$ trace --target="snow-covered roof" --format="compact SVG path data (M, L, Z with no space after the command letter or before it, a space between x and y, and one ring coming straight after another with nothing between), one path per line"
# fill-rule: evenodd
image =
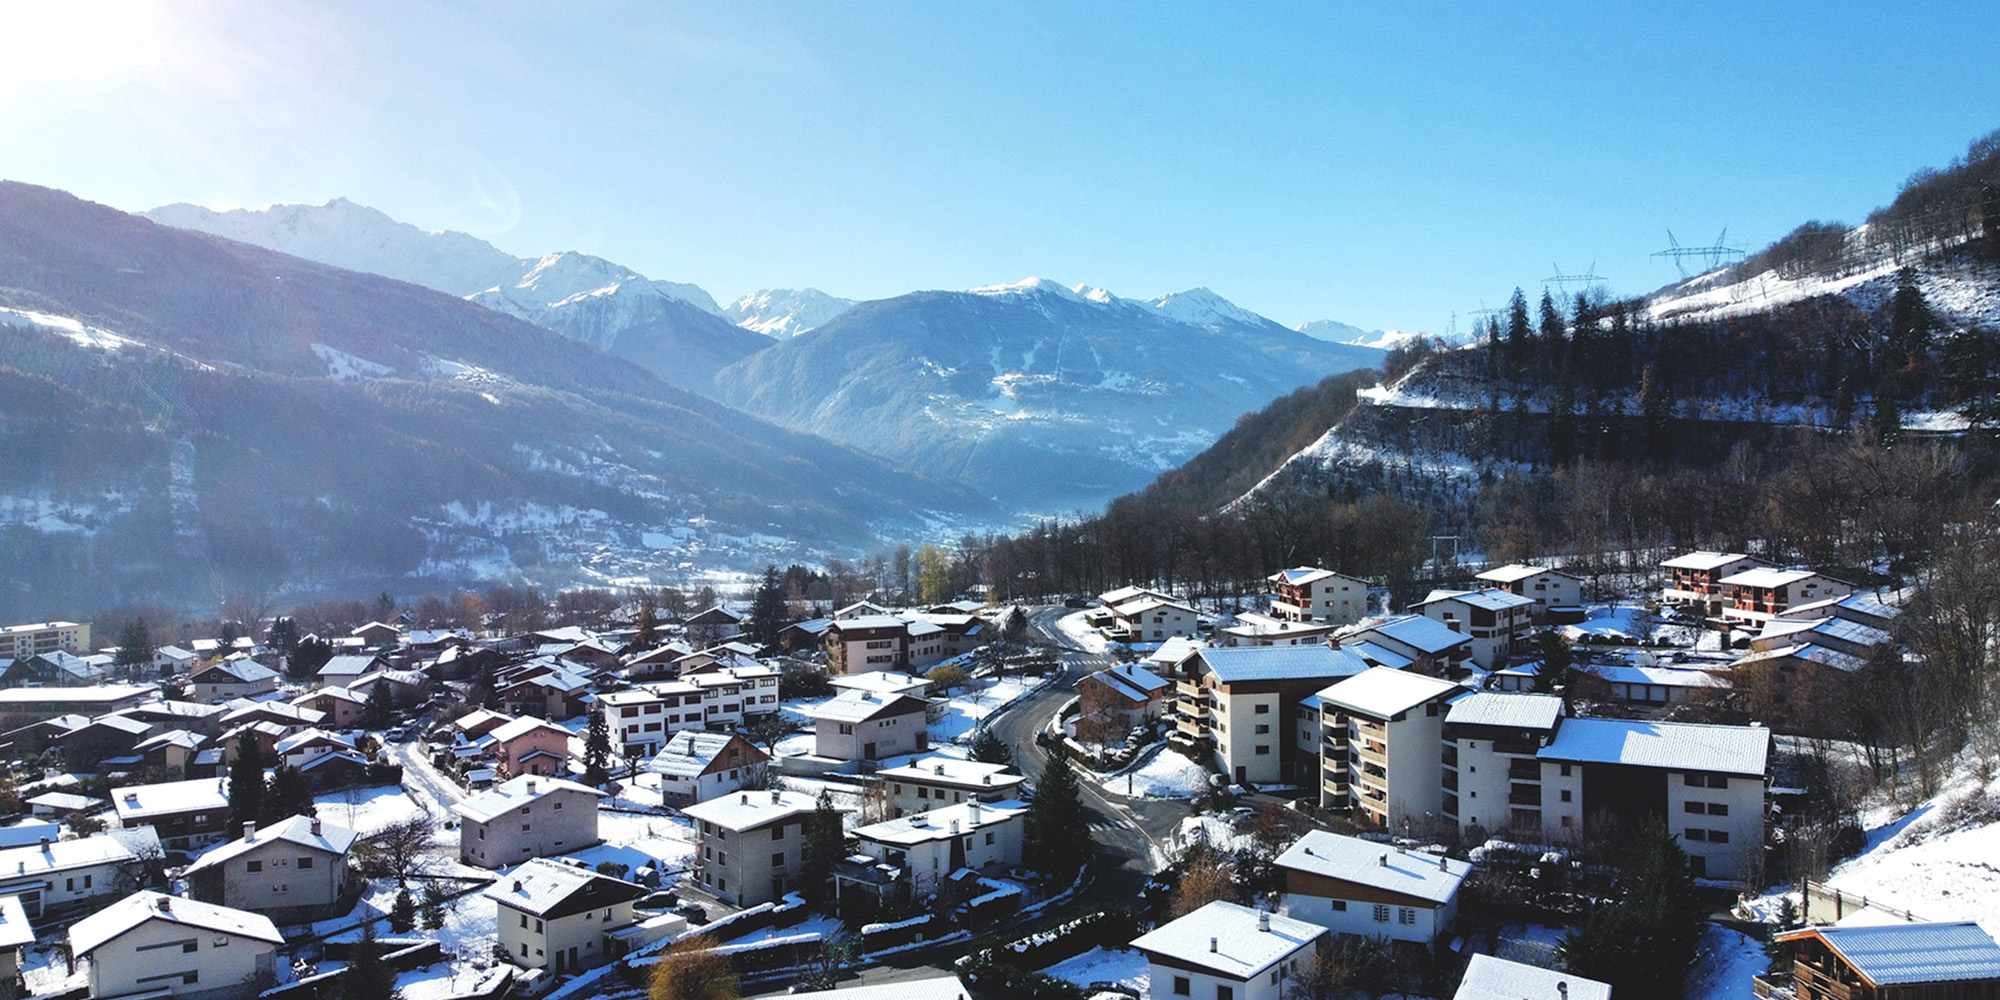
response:
M1135 664L1126 664L1109 668L1089 675L1131 699L1145 701L1169 686L1169 682Z
M1752 557L1739 553L1726 553L1701 550L1664 561L1660 564L1663 568L1674 569L1687 569L1701 571L1712 571Z
M1399 642L1428 654L1440 654L1458 645L1470 643L1470 636L1452 630L1441 623L1421 615L1404 615L1355 631L1356 636L1371 633Z
M1457 591L1443 590L1433 591L1426 600L1415 606L1420 607L1444 601L1455 601L1469 607L1483 610L1504 611L1533 605L1534 601L1530 598L1503 590L1490 588L1472 591Z
M134 746L134 750L141 753L157 748L167 746L177 746L191 750L199 748L204 741L200 735L186 730L174 729L143 740Z
M817 807L817 799L804 793L776 790L735 792L693 804L682 809L684 814L700 822L710 823L732 831L752 829L814 811Z
M280 754L284 754L300 747L318 743L328 743L344 749L353 750L353 745L350 741L331 733L315 728L309 728L281 739L275 745L275 750Z
M974 801L947 806L856 828L852 833L859 841L902 846L907 846L969 834L978 829L1012 821L1026 813L1027 803L1017 800L1007 799L989 803Z
M1154 598L1151 597L1119 605L1116 611L1121 616L1130 616L1141 615L1153 610L1170 609L1196 615L1200 613L1184 603L1164 598Z
M1125 586L1101 593L1098 598L1101 603L1108 606L1114 606L1142 595L1164 596L1143 587L1135 586Z
M256 701L240 698L229 700L230 711L220 719L220 726L230 729L243 720L258 717L268 717L299 725L313 725L325 720L326 714L320 711L277 701Z
M34 943L36 936L26 917L25 910L18 895L0 896L0 948L14 948Z
M329 685L320 687L291 699L291 704L305 708L305 703L320 697L325 697L354 704L365 704L365 698L346 687Z
M1845 596L1831 597L1792 606L1778 617L1787 619L1811 618L1834 614L1839 610L1846 610L1869 620L1885 622L1893 621L1900 613L1900 608L1857 594L1850 594Z
M1294 680L1353 676L1369 669L1368 663L1352 651L1320 645L1289 646L1207 648L1196 654L1221 683Z
M1732 669L1776 660L1793 659L1815 663L1850 673L1860 671L1866 667L1867 661L1859 657L1827 647L1811 643L1795 643L1743 656L1731 664Z
M841 631L851 630L900 629L906 628L909 623L898 617L886 614L871 614L836 620L828 627L832 630Z
M46 792L23 800L25 804L60 811L78 811L106 804L105 800L79 794L63 792Z
M489 734L498 742L503 744L511 742L538 730L547 730L561 733L566 740L571 735L570 731L539 718L530 715L510 721L491 730Z
M1565 973L1482 954L1476 954L1471 957L1453 1000L1610 1000L1611 988L1609 984L1570 973Z
M1973 921L1942 923L1902 923L1873 926L1813 927L1780 935L1780 942L1816 936L1875 987L1945 982L2000 979L2000 945Z
M1156 650L1144 657L1146 661L1167 666L1176 665L1205 646L1200 640L1184 636L1175 636L1163 641Z
M1543 574L1552 574L1580 581L1582 578L1562 570L1519 563L1490 569L1476 575L1476 579L1487 580L1503 583L1519 582Z
M265 828L256 829L251 836L237 839L205 853L186 869L189 873L210 868L277 842L287 843L335 855L346 855L358 835L348 828L302 815L296 815Z
M1733 574L1718 581L1722 585L1751 587L1765 589L1781 587L1820 576L1817 572L1809 570L1791 570L1760 567Z
M1465 691L1463 687L1455 682L1406 671L1380 667L1371 667L1364 671L1317 692L1323 704L1374 717L1389 718L1438 697Z
M164 815L172 815L205 809L227 811L228 803L225 778L202 778L190 780L112 788L112 803L120 820L127 823Z
M1770 731L1761 727L1713 725L1631 720L1571 718L1559 727L1555 739L1539 751L1539 758L1582 763L1613 763L1673 770L1718 772L1762 777L1766 772L1771 740Z
M1528 729L1545 730L1554 728L1563 713L1563 700L1557 695L1529 693L1480 692L1453 700L1445 718L1446 724L1487 726L1511 729Z
M1277 914L1268 914L1268 930L1260 929L1260 912L1236 903L1218 900L1157 928L1134 940L1131 947L1152 955L1169 957L1177 964L1191 964L1240 981L1250 980L1329 933L1325 927Z
M975 789L1012 788L1025 780L1024 775L1007 773L1008 765L988 763L938 755L921 758L905 765L877 771L876 778L892 781L902 780Z
M281 945L284 939L270 919L264 915L151 891L139 891L71 925L69 936L71 953L79 958L145 923L157 920L215 933L248 938Z
M1309 584L1333 577L1343 577L1361 582L1358 578L1321 568L1311 567L1295 567L1272 574L1267 580L1273 583L1283 583L1296 586Z
M220 662L197 673L194 679L199 683L226 683L231 682L247 684L259 683L277 678L278 672L252 660L241 659Z
M942 975L928 978L877 984L849 986L826 990L791 993L788 1000L964 1000L966 993L962 983L956 975Z
M1590 672L1611 683L1638 684L1666 687L1709 688L1730 686L1727 682L1701 670L1653 666L1601 665L1588 668Z
M504 714L485 709L478 709L461 716L452 722L451 727L462 732L466 732L478 728L485 723L495 723L495 728L513 720Z
M852 724L887 715L897 715L923 712L928 705L924 699L903 695L885 695L859 690L846 690L821 704L800 709L801 714L811 718Z
M0 704L59 702L68 705L88 702L112 703L157 692L154 687L140 685L102 684L94 686L52 689L48 688L16 688L0 689Z
M860 673L836 676L829 679L829 683L836 688L873 692L879 694L914 694L926 690L930 682L926 678L896 671L867 671Z
M340 676L344 675L357 676L367 673L378 663L379 657L371 655L336 655L329 658L316 674L321 677Z
M582 793L596 798L605 795L602 791L568 780L547 776L523 775L454 804L451 811L474 822L489 822L513 809L528 805L561 791Z
M1398 669L1408 668L1414 661L1410 658L1396 653L1376 643L1365 641L1352 641L1344 644L1344 648L1352 649L1356 653L1372 664Z
M648 892L647 888L587 869L544 858L534 858L500 878L482 892L484 897L504 906L551 919L610 906L643 897Z
M683 730L669 738L658 753L646 762L644 770L663 775L688 778L695 777L704 772L733 740L739 738L730 733Z
M23 874L49 873L96 865L128 861L142 854L158 850L159 843L155 829L150 824L135 828L111 831L70 840L53 840L46 845L34 844L0 850L0 872L16 878Z
M1312 831L1305 834L1277 858L1275 863L1280 867L1404 895L1442 905L1449 902L1473 867L1470 862L1452 860L1441 855L1407 852L1390 845L1323 831Z

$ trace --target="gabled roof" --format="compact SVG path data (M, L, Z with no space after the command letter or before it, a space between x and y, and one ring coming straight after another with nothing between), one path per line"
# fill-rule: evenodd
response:
M956 804L855 828L853 835L860 841L904 846L968 835L975 830L1011 821L1025 814L1028 804L1018 800L1008 799L990 803L970 802Z
M828 632L843 632L851 630L888 630L907 629L910 624L903 619L893 615L882 614L878 615L865 615L842 619L837 619L829 624Z
M693 804L682 809L684 814L700 822L710 823L734 831L756 828L817 810L817 799L803 793L778 790L735 792Z
M231 709L220 719L220 726L231 728L246 720L264 718L279 720L291 725L312 725L325 721L326 713L278 701L254 701L238 698L227 703Z
M1745 554L1737 553L1726 553L1700 550L1664 561L1660 564L1663 568L1674 569L1687 569L1701 571L1710 571L1722 568L1736 562L1754 558Z
M274 680L279 676L277 671L249 659L239 659L221 661L195 673L192 678L198 683L230 683L253 684Z
M533 716L525 716L506 723L490 731L489 735L497 742L503 744L510 743L539 730L547 730L561 734L565 740L572 735L570 731L547 721Z
M1782 942L1816 936L1875 987L1925 983L2000 980L2000 945L1974 922L1962 922L1813 927L1781 934L1776 939Z
M1352 634L1365 635L1371 632L1383 637L1397 641L1427 654L1436 655L1447 651L1458 645L1470 643L1470 636L1453 630L1436 621L1421 615L1406 615L1357 630Z
M1407 852L1390 845L1322 831L1311 831L1300 838L1275 860L1280 867L1429 901L1441 905L1449 902L1473 867L1470 863L1432 854Z
M1269 914L1269 930L1259 930L1259 911L1228 901L1214 901L1193 912L1161 926L1134 940L1131 946L1150 955L1169 956L1176 962L1194 965L1240 981L1248 981L1331 931L1325 927L1277 914Z
M846 723L857 723L883 717L924 712L928 704L926 700L905 695L888 695L849 689L821 704L801 709L801 714L811 718Z
M1184 603L1166 598L1147 598L1118 605L1116 611L1121 616L1134 616L1160 609L1169 609L1197 616L1199 611Z
M1452 701L1445 720L1448 725L1472 725L1516 729L1548 730L1554 728L1563 713L1563 701L1559 696L1547 694L1491 692L1479 692Z
M382 658L374 655L352 654L331 656L316 674L321 677L345 675L358 676L366 673L378 666Z
M579 792L596 798L604 796L604 792L578 783L555 777L523 775L461 801L452 806L452 812L475 822L487 822L512 810L538 801L560 791Z
M252 838L240 838L205 853L186 869L190 873L223 864L230 860L280 842L336 856L345 856L357 838L356 832L338 825L301 815L288 818L266 828L255 829Z
M1162 642L1158 648L1144 657L1145 661L1166 666L1173 666L1177 665L1204 647L1204 643L1197 639L1185 636L1174 636Z
M1857 656L1812 643L1795 643L1743 656L1731 664L1732 669L1772 661L1791 659L1819 664L1849 673L1857 672L1867 667L1867 661Z
M1474 954L1469 962L1453 1000L1610 1000L1612 991L1609 984L1570 973L1565 973L1482 954Z
M145 752L156 748L168 746L178 746L190 750L199 749L204 741L200 735L184 730L176 729L167 731L139 742L133 749L137 752Z
M732 743L740 740L749 752L743 759L746 765L762 762L767 756L738 734L684 730L674 734L644 766L648 772L674 777L691 778L703 774Z
M34 943L36 936L26 917L25 910L18 896L0 896L0 948L14 948Z
M146 722L119 714L109 714L93 720L87 725L64 735L65 737L77 733L100 727L119 731L131 735L141 734L149 731L151 727Z
M1717 583L1724 585L1764 588L1782 587L1816 577L1821 577L1830 581L1835 579L1811 570L1791 570L1760 567L1743 571L1721 579Z
M1134 664L1124 664L1086 675L1105 684L1126 697L1136 701L1148 700L1169 686L1169 682Z
M0 850L0 871L17 879L21 874L50 873L103 864L124 862L159 849L158 837L153 827L146 825L137 828L111 831L71 840L53 840L45 845L33 844Z
M1303 680L1353 676L1368 669L1368 664L1352 651L1320 645L1305 646L1234 647L1202 649L1197 655L1221 683L1261 681Z
M139 891L79 921L68 930L71 953L80 958L147 922L160 921L207 931L282 945L284 940L270 919L264 915L151 891Z
M1667 687L1710 688L1728 687L1729 683L1703 670L1653 666L1609 665L1595 665L1586 669L1609 682Z
M735 625L742 623L743 617L720 606L716 606L697 613L686 619L684 624L690 626Z
M324 697L359 705L365 704L365 698L346 687L329 685L320 687L291 699L291 704L301 707L306 707L305 703L317 698Z
M1411 672L1381 667L1370 667L1365 671L1316 692L1322 703L1373 717L1386 719L1435 699L1467 690L1455 682Z
M891 781L902 780L975 789L1011 788L1025 781L1024 775L1007 773L1008 766L939 755L921 758L905 765L878 771L875 777Z
M1487 580L1504 583L1516 582L1544 574L1551 574L1582 582L1582 577L1557 569L1517 563L1490 569L1476 575L1476 579Z
M1367 581L1330 570L1313 567L1295 567L1272 574L1267 580L1272 583L1282 583L1298 586L1317 582L1329 578L1342 577L1364 583Z
M650 892L645 887L583 868L544 858L534 858L500 878L482 892L483 896L503 906L552 920L639 899Z
M1414 662L1411 658L1390 650L1374 642L1363 640L1350 640L1344 644L1343 648L1351 649L1371 664L1398 669L1408 668Z
M317 743L324 743L348 750L354 749L353 744L347 740L328 732L314 728L310 728L280 739L274 747L279 754L284 754L300 747Z
M1528 606L1534 603L1533 599L1503 590L1491 588L1471 591L1457 591L1445 590L1433 591L1426 600L1414 606L1423 607L1447 601L1454 601L1473 608L1495 611L1504 611Z
M1629 720L1571 718L1561 724L1554 740L1538 752L1539 758L1582 763L1613 763L1683 771L1703 771L1761 777L1765 774L1771 742L1770 730L1759 727L1712 725Z

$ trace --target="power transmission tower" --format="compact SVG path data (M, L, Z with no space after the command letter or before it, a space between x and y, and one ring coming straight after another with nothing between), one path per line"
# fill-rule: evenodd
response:
M1565 273L1558 264L1552 264L1553 276L1543 279L1544 288L1552 285L1567 299L1573 287L1585 291L1608 284L1608 279L1595 273L1595 261L1588 270L1580 274Z
M1702 268L1697 273L1706 273L1717 269L1725 263L1740 259L1746 255L1746 249L1742 246L1726 244L1726 226L1713 245L1699 246L1682 246L1669 228L1668 235L1670 246L1666 249L1654 252L1651 257L1672 259L1683 278L1692 277L1687 266L1689 260L1701 261Z

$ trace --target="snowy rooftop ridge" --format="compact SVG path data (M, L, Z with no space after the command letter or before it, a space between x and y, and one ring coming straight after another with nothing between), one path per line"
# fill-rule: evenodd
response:
M1176 962L1196 965L1239 980L1249 980L1331 931L1322 926L1276 914L1262 914L1251 908L1220 899L1135 939L1131 946L1152 956L1168 957ZM1261 925L1261 917L1268 917L1268 930Z
M1311 831L1296 841L1274 862L1280 867L1418 898L1441 905L1450 900L1473 867L1470 862L1453 860L1441 855L1408 852L1387 845L1324 831Z

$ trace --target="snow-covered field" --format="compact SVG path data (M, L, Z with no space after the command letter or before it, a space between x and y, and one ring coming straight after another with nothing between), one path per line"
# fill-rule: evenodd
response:
M1976 920L1990 932L2000 931L2000 848L2000 824L1987 820L1949 829L1953 814L1974 811L1958 804L1984 801L1984 810L1993 810L2000 801L2000 781L1982 783L1970 766L1965 768L1936 796L1909 813L1871 829L1866 850L1835 868L1825 880L1831 887L1933 920Z
M1174 798L1191 798L1206 792L1211 786L1209 770L1180 753L1164 748L1143 765L1128 775L1108 777L1101 783L1107 791L1139 797Z
M349 828L365 837L378 832L397 822L424 814L425 809L400 786L353 789L315 796L315 813L320 819ZM442 821L448 817L432 816L436 820Z
M944 717L928 727L932 745L967 741L978 722L996 713L1040 684L1043 678L1039 676L1010 676L973 683L973 687L956 692L949 699Z
M1149 964L1143 953L1130 949L1107 949L1100 946L1041 970L1045 974L1083 986L1095 982L1113 982L1137 991L1140 996L1148 995L1150 981Z
M1085 622L1086 611L1077 611L1058 619L1057 629L1063 637L1073 645L1089 653L1102 654L1107 653L1109 644L1102 634Z

